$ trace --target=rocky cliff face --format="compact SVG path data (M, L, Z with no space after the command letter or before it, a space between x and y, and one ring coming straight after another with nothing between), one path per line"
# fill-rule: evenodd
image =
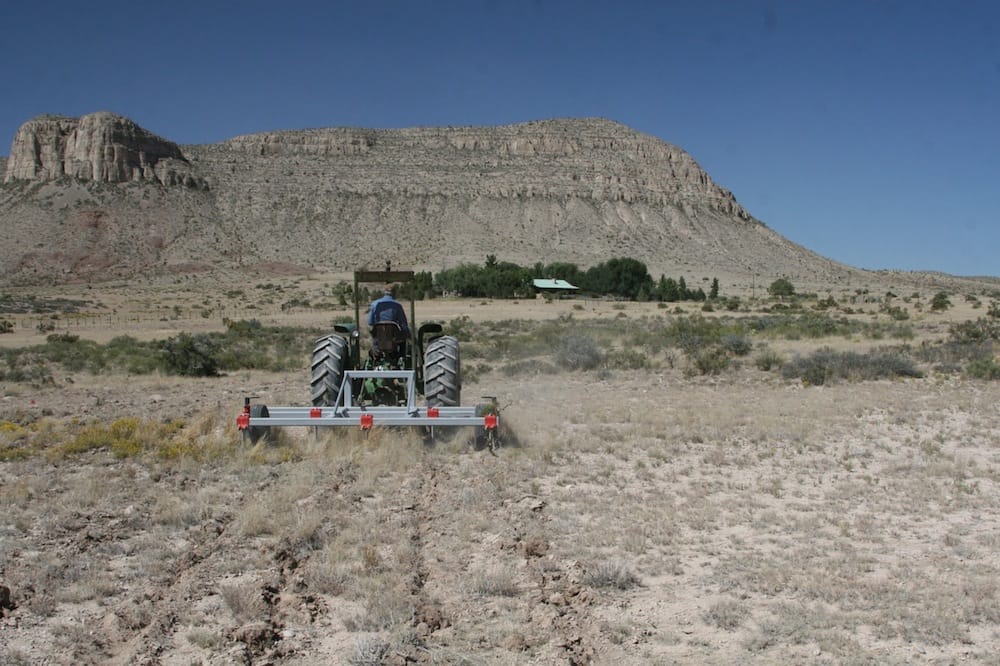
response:
M273 172L275 164L288 170L306 160L321 170L303 174L332 182L340 191L368 195L377 191L384 194L463 195L497 198L580 199L631 203L640 202L661 206L682 203L701 205L749 223L751 217L728 191L716 185L684 150L611 121L591 119L541 121L501 127L421 128L398 130L374 130L342 128L259 134L237 137L206 153L194 150L208 162L226 152L240 154Z
M36 118L22 125L14 139L5 172L5 183L17 180L51 180L66 176L80 180L113 183L136 181L156 182L163 185L182 185L190 187L204 187L204 181L196 176L178 146L145 130L126 118L107 112L98 112L78 119L58 116L44 116Z
M853 270L817 256L781 237L756 220L682 149L614 122L598 119L552 120L497 127L423 128L384 130L342 128L273 132L241 136L216 144L179 146L154 136L128 120L111 114L94 114L78 120L48 116L29 121L17 134L0 191L0 226L9 242L0 246L0 282L103 278L184 270L197 266L248 269L275 262L321 269L347 270L390 260L396 265L436 271L463 262L481 263L487 253L517 263L572 261L585 267L618 255L643 259L654 275L734 275L845 276Z

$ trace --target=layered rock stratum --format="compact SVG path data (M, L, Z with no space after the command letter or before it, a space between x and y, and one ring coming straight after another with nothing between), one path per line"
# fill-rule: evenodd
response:
M110 278L198 270L282 264L317 270L346 270L385 262L435 271L464 262L481 263L487 254L523 264L569 260L585 267L620 255L642 259L654 275L787 275L841 281L859 273L791 243L756 219L708 175L687 152L660 139L604 119L557 119L494 127L434 127L403 129L334 128L269 132L240 136L216 144L179 146L148 132L126 118L103 112L76 119L46 115L26 122L15 136L0 193L0 223L9 242L0 247L0 279L9 284Z
M80 180L113 183L143 181L169 185L180 184L191 187L204 187L204 182L193 174L189 163L178 146L147 131L128 119L108 112L97 112L78 119L60 116L40 116L22 125L14 139L8 164L5 170L5 182L16 180L51 180L66 176Z

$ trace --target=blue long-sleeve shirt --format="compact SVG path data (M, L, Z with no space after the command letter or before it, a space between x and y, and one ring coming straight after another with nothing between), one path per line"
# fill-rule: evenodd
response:
M371 304L367 320L367 323L370 329L375 323L382 322L396 322L404 333L408 333L408 324L404 307L390 295L386 295Z

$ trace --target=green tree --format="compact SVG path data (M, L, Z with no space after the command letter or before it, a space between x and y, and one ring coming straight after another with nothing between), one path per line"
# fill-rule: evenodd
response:
M632 258L614 258L591 268L585 274L585 285L588 290L597 293L617 295L635 300L643 289L647 294L653 290L653 282L644 263Z
M795 291L793 284L786 278L780 278L772 282L767 291L774 297L789 297L794 295Z
M711 285L710 290L708 297L709 299L714 300L718 298L719 294L719 283L718 278L713 278Z
M556 262L545 266L544 275L538 275L538 277L564 280L578 287L581 280L581 274L580 270L576 264L567 262Z
M666 302L676 302L682 299L677 281L672 278L665 278L662 294L662 300Z

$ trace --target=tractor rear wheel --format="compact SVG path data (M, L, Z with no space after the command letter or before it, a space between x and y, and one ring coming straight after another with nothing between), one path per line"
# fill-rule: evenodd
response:
M458 340L451 336L443 336L433 340L428 344L424 357L424 393L428 406L460 406L461 374Z
M339 335L329 335L317 340L314 347L311 366L311 393L312 405L317 407L334 405L340 390L346 368L348 353L347 341Z

